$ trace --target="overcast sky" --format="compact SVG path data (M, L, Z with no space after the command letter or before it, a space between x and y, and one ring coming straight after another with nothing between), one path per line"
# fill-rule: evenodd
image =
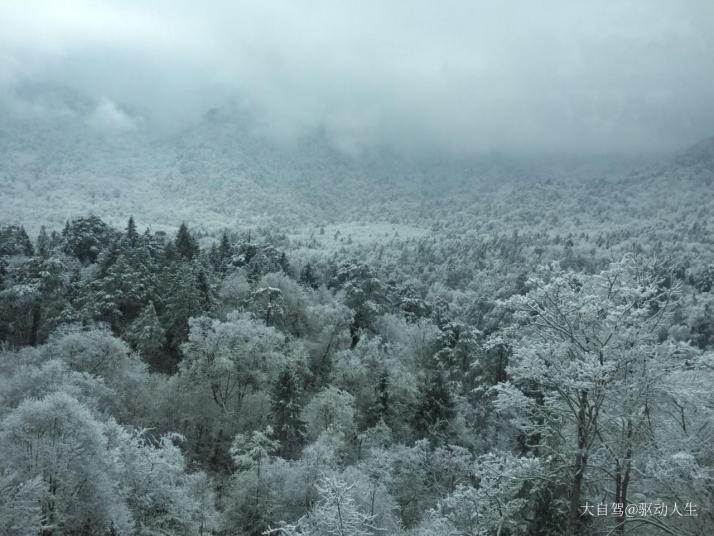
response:
M143 116L142 125L183 126L208 109L232 98L258 110L270 132L287 140L314 126L323 126L339 146L351 150L381 144L422 150L578 153L670 151L714 134L714 4L713 0L559 1L338 0L308 1L233 0L197 2L132 0L3 0L0 4L0 95L18 105L17 90L29 82L67 85L89 95L99 103L93 121L129 127L121 107L128 107Z

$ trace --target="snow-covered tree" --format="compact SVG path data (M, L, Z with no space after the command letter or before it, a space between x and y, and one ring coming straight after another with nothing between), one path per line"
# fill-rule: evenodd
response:
M329 386L315 395L305 407L301 416L307 424L308 436L314 440L323 432L335 434L341 433L346 435L354 431L354 396L333 386Z
M507 370L511 380L498 386L497 406L512 413L516 427L521 431L525 448L557 460L565 470L562 478L568 489L568 511L567 534L576 535L582 531L581 509L593 448L602 441L602 429L606 423L616 420L624 437L631 436L633 421L647 405L652 370L664 366L661 353L655 350L659 326L674 295L674 289L662 287L659 280L632 256L591 277L557 270L546 271L528 280L529 292L525 295L515 295L506 304L513 309L518 324L513 330L514 353L512 363ZM621 486L627 470L627 447L623 457L613 459ZM620 488L615 494L614 501L626 503L626 489Z
M35 536L40 533L45 526L41 505L42 498L45 493L43 480L39 477L28 480L23 480L10 468L0 468L0 533L9 536Z
M328 477L317 483L318 499L312 509L295 524L268 531L273 534L277 533L286 536L366 536L374 534L377 530L373 523L374 517L362 511L356 503L351 493L353 486L337 478Z
M0 426L0 450L3 454L0 464L5 472L14 470L18 479L41 490L39 503L43 522L47 529L66 534L79 533L87 528L91 531L108 531L113 527L121 532L130 532L133 526L132 516L114 477L113 459L108 451L102 423L98 421L74 398L58 391L38 400L26 400L6 417Z
M284 367L278 376L271 390L271 418L275 437L279 442L279 454L285 458L293 458L299 451L305 439L306 431L306 425L301 419L302 405L301 400L302 392L295 372L292 367Z
M144 309L126 330L124 337L150 362L159 354L165 345L166 341L165 333L160 323L156 310L151 300Z
M191 260L199 254L199 248L198 244L190 232L185 222L184 221L179 228L174 242L176 250L181 257L187 260Z
M115 424L109 423L105 429L110 453L116 464L116 477L134 520L134 534L141 536L158 536L168 534L188 534L207 535L218 529L219 515L215 508L215 496L211 480L203 473L188 473L187 465L179 445L183 438L174 434L168 434L152 439L148 432L130 432Z
M473 536L506 534L527 536L532 533L529 521L532 516L533 502L529 500L527 495L539 481L539 460L532 458L517 458L509 454L493 453L479 457L468 470L476 484L459 484L433 509L429 512L416 531L415 535L427 533L431 527L438 534L457 534L465 536Z
M265 387L270 376L277 373L278 368L285 362L284 350L284 338L273 328L269 327L248 313L232 313L225 322L204 317L195 318L190 321L190 331L187 342L182 347L183 358L180 368L181 373L192 387L209 389L213 400L223 413L234 412L249 391Z

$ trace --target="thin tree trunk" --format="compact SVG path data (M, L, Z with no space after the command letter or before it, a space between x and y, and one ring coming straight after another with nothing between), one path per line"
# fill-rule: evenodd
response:
M586 422L586 408L588 404L588 394L586 390L580 391L578 412L577 419L578 449L575 459L574 472L571 490L569 511L567 532L567 536L579 536L581 533L581 510L582 484L588 459L587 452L587 431L590 426Z
M627 495L630 477L631 468L632 448L631 438L633 432L632 421L628 418L627 423L626 439L627 443L625 458L622 465L617 461L616 482L616 487L615 500L616 504L622 504L622 512L616 518L616 530L618 534L624 535L625 531L625 517L624 510L627 505Z
M351 340L350 349L354 349L357 345L360 339L359 334L359 325L356 317L350 325L350 332Z

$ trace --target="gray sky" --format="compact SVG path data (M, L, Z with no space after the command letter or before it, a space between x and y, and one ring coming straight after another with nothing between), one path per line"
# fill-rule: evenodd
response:
M234 0L197 2L130 0L5 0L0 3L0 94L10 106L23 107L15 89L29 82L66 84L87 94L99 102L88 124L127 131L152 125L179 126L197 118L208 108L234 98L259 111L269 133L288 140L312 127L323 126L338 146L350 152L371 145L468 153L485 151L571 153L672 151L714 133L714 3L710 0L555 1L341 0L309 1ZM122 105L138 111L143 121L123 116Z

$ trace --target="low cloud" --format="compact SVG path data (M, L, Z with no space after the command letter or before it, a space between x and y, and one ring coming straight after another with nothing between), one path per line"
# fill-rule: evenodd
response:
M262 130L285 141L319 126L332 137L334 145L351 154L372 146L463 154L493 151L517 153L615 153L670 151L714 133L714 31L714 5L710 1L632 0L625 2L583 2L570 0L485 2L376 1L217 1L206 3L160 0L154 2L67 0L63 2L20 0L0 5L0 91L30 83L64 84L100 101L89 122L102 128L125 130L133 123L115 102L137 110L154 126L175 129L199 118L207 109L232 100L250 108L259 116Z
M90 126L96 130L111 133L127 132L136 129L136 121L125 112L118 108L116 104L107 98L102 98L98 103L95 109L88 117L87 122Z

